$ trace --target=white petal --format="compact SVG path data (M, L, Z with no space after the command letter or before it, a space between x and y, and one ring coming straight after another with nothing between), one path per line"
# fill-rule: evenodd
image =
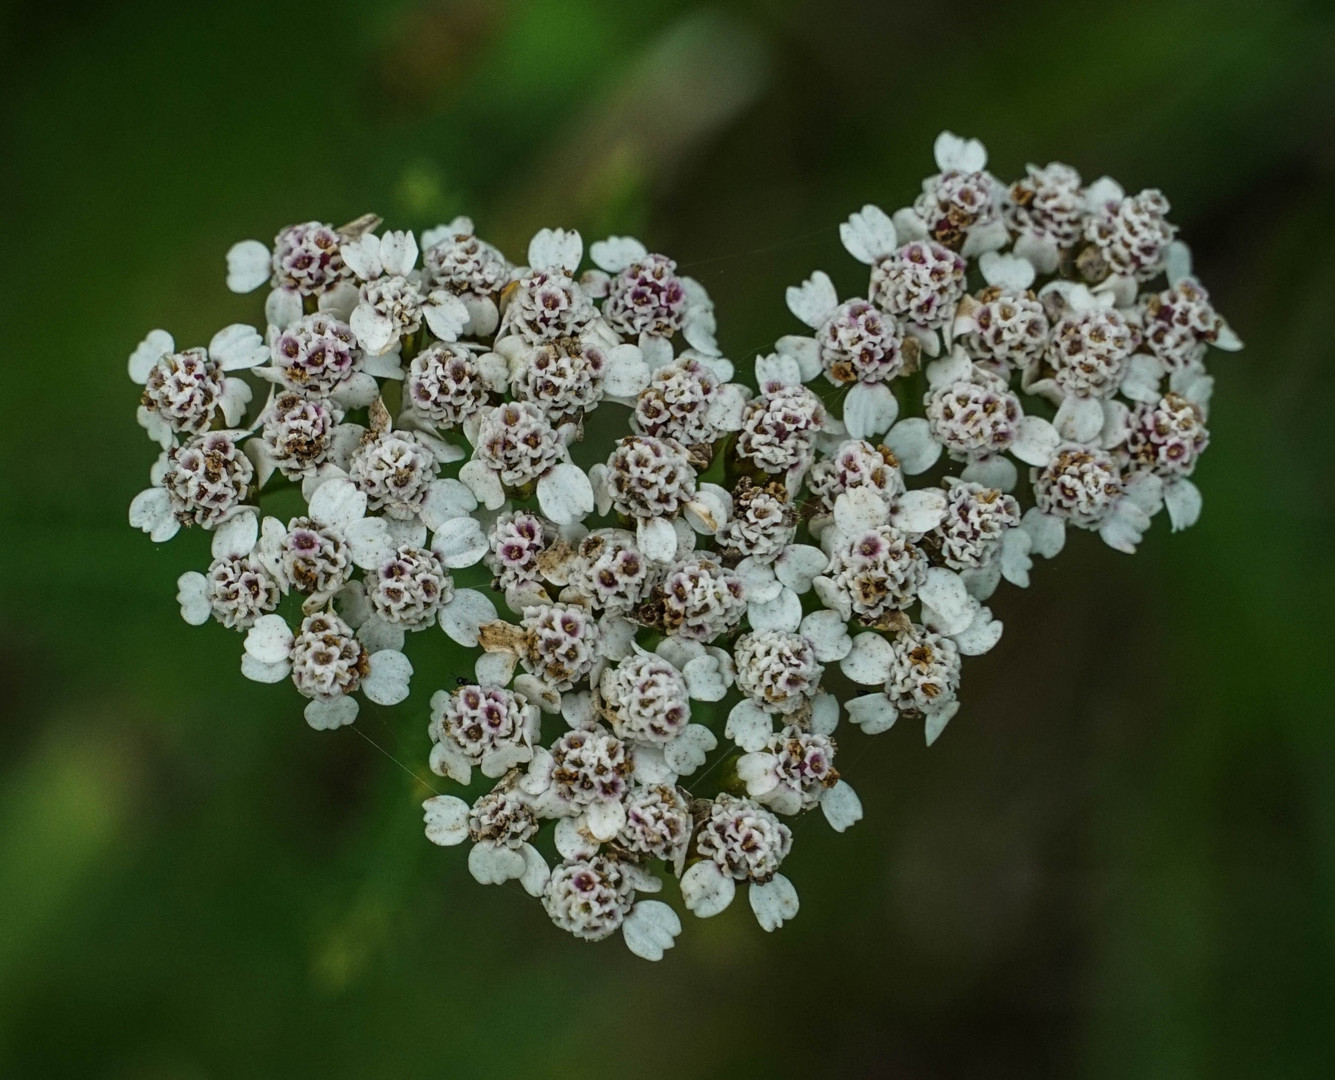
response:
M785 586L776 578L774 566L753 556L749 556L736 565L735 571L743 583L746 598L753 603L765 602L778 597Z
M258 618L247 633L244 646L245 652L255 660L265 664L277 664L288 660L293 638L292 633L282 615L275 614L267 614Z
M311 496L309 502L309 516L318 523L345 533L354 522L364 518L367 506L367 496L355 486L351 480L343 478L334 478L323 483Z
M755 363L755 376L762 393L766 392L766 388L774 385L791 386L800 385L802 381L801 370L794 356L772 353L764 356L758 356Z
M1104 411L1100 401L1093 398L1068 396L1062 402L1052 423L1061 439L1083 443L1090 443L1097 439L1104 425ZM1044 464L1046 461L1036 461L1031 464Z
M966 629L953 635L955 641L962 655L969 656L982 655L991 650L999 641L1002 635L1003 625L1000 621L992 618L990 610L980 605Z
M599 621L601 648L602 655L613 661L623 659L632 653L636 626L629 620L607 612Z
M458 643L469 647L477 647L479 628L483 624L497 619L497 611L491 599L481 592L471 589L457 589L450 602L442 607L439 614L439 623L445 634Z
M200 573L190 570L179 577L177 583L178 589L176 597L184 621L191 625L202 625L208 621L212 614L212 609L206 595L207 579Z
M1045 558L1053 558L1063 549L1065 540L1065 525L1062 519L1043 512L1032 506L1024 515L1021 526L1029 535L1032 541L1032 553Z
M1157 403L1161 395L1161 383L1164 372L1163 363L1151 354L1137 353L1130 358L1126 375L1120 385L1120 392L1132 401L1153 403Z
M437 775L447 777L466 786L472 781L472 767L460 750L452 741L447 739L432 746L428 761L430 769Z
M1164 504L1165 486L1160 478L1151 473L1141 472L1132 475L1125 481L1125 496L1148 515L1152 517L1162 509Z
M680 775L689 775L705 763L708 753L717 747L717 737L706 727L699 724L689 724L675 739L664 748L664 756L668 765Z
M804 594L810 589L813 578L826 570L829 564L829 558L822 549L809 545L796 544L786 547L774 562L774 574L781 583L798 595Z
M350 317L350 325L359 345L367 352L374 355L388 351L398 340L395 323L387 316L368 304L360 303Z
M764 749L773 731L773 722L770 714L748 699L740 702L733 707L729 714L725 727L725 736L731 739L744 751L755 752Z
M367 570L377 570L395 556L398 545L390 533L386 519L375 517L357 519L345 531L352 560L357 567Z
M629 950L637 956L650 961L656 961L662 958L664 951L672 947L682 928L678 915L668 904L657 900L642 900L635 904L622 923L622 935Z
M988 251L979 256L978 264L985 281L990 285L999 287L1011 293L1022 293L1030 288L1035 278L1035 267L1027 259L1013 255L1004 255L994 251Z
M504 687L509 683L517 663L516 654L507 652L493 653L484 653L475 660L474 670L476 681L481 685ZM465 641L460 644L471 644Z
M897 710L885 693L881 692L851 699L844 703L849 715L850 722L861 728L864 734L878 734L892 727L898 716Z
M926 488L906 492L897 499L890 517L891 524L908 533L925 534L938 526L946 514L947 497L945 492L937 488Z
M590 257L597 266L610 273L618 273L633 263L644 259L648 252L639 240L631 237L609 236L607 239L590 244Z
M620 344L607 351L607 368L604 375L603 386L604 393L609 397L627 399L633 398L647 387L650 379L650 369L637 346L630 344Z
M852 787L842 780L838 780L834 786L826 790L821 799L821 808L828 822L835 831L842 832L863 818L863 809L859 799Z
M1167 510L1173 531L1180 531L1196 523L1200 516L1203 500L1199 489L1189 480L1181 478L1165 486L1163 492L1164 504Z
M1099 535L1113 549L1129 554L1133 553L1150 524L1150 516L1130 500L1123 498L1116 505L1113 512L1106 518L1099 528Z
M212 534L211 552L214 559L239 558L249 554L255 546L259 532L259 525L255 512L246 507L217 527Z
M894 222L883 210L874 205L868 204L862 210L851 215L849 219L840 225L840 237L845 248L853 257L864 264L871 265L895 251L898 245L898 239Z
M942 131L934 143L934 156L940 172L956 171L966 173L980 172L986 167L987 159L986 149L978 139L965 139L947 131Z
M794 316L813 329L820 328L838 306L838 296L833 284L827 274L822 271L817 271L799 286L789 286L786 291L787 306Z
M456 296L444 290L433 290L422 304L422 314L431 333L442 341L456 341L470 320L469 308Z
M1169 244L1165 252L1166 272L1170 286L1175 286L1183 279L1192 275L1192 257L1189 245L1179 240Z
M355 721L359 711L358 703L354 698L347 696L340 696L329 701L312 700L307 703L304 710L304 716L309 726L317 730L330 730L349 725Z
M461 517L446 521L432 536L432 550L446 568L457 569L474 565L483 558L489 549L488 541L479 522L473 517Z
M913 417L901 421L891 428L883 442L896 456L904 473L908 475L916 475L932 467L940 456L942 448L932 437L928 421L920 417Z
M724 876L714 862L706 860L695 864L683 874L680 885L683 899L688 909L698 917L705 918L719 914L730 905L735 895L735 884L732 878Z
M525 868L519 879L521 885L531 897L541 897L545 891L550 875L550 870L544 858L532 845L525 843L518 849L524 860Z
M265 306L266 321L271 328L285 329L302 317L303 311L301 296L292 289L279 288L271 291L266 299Z
M179 531L180 525L173 512L167 492L163 488L153 487L141 492L132 500L129 510L129 522L131 526L141 529L156 543L171 539Z
M426 837L433 843L442 846L456 846L469 836L468 824L469 806L463 800L453 796L436 796L425 800L422 804L424 815Z
M345 279L332 286L319 296L317 307L319 311L327 314L345 323L349 323L353 312L359 303L360 297L359 289L353 281ZM300 317L301 312L298 299L298 309L294 318Z
M970 462L961 472L961 479L970 482L977 483L1006 492L1013 491L1018 481L1018 472L1016 466L1009 458L999 455L993 455Z
M248 369L270 361L270 352L260 333L253 327L243 324L232 324L219 331L212 339L208 348L209 356L218 363L224 371Z
M384 650L402 651L406 633L402 625L390 622L373 614L362 620L356 635L368 653L375 653Z
M386 649L371 654L368 663L368 674L362 679L361 690L369 700L379 705L393 705L402 701L408 696L410 679L413 669L407 657L401 652Z
M380 241L380 257L383 270L386 274L404 276L412 270L417 260L419 251L416 239L410 231L391 230L384 233Z
M343 241L340 245L340 254L346 266L361 279L368 280L380 276L383 269L380 253L380 237L367 233L352 241Z
M1016 527L1007 529L1002 535L999 568L1001 574L1008 581L1020 587L1028 587L1030 582L1030 572L1032 568L1032 560L1030 554L1033 544L1031 536L1025 529Z
M809 639L814 649L817 659L824 663L828 663L844 659L852 649L852 639L847 630L846 622L837 611L821 610L807 614L800 624L800 632Z
M636 782L643 785L672 784L677 783L678 775L667 763L661 748L649 745L638 745L635 751L633 776Z
M803 383L813 381L822 371L819 345L812 336L785 335L778 340L775 347L777 352L793 357L798 364Z
M834 508L834 519L837 529L846 536L855 536L887 523L891 512L876 489L869 487L856 487L843 492L836 498Z
M618 801L599 801L590 804L585 812L585 826L592 837L601 842L611 841L626 823L626 813L624 805Z
M226 257L227 270L226 285L229 290L238 293L248 293L268 282L271 272L271 258L269 250L264 244L254 240L245 240L233 245L228 251Z
M698 701L717 702L724 698L731 683L728 673L713 655L695 657L684 665L682 672L690 697Z
M500 884L520 877L524 874L526 867L524 856L518 851L491 843L475 843L468 855L468 868L475 879L482 884Z
M854 637L849 653L840 663L841 672L852 681L867 686L884 685L887 680L894 657L894 650L888 640L879 633L865 632Z
M959 702L953 701L938 709L925 715L925 739L927 747L933 745L944 729L949 720L958 712Z
M750 905L762 929L772 932L797 915L799 908L799 901L795 887L784 875L776 873L766 884L751 884L748 891Z
M868 384L859 382L847 393L843 408L843 417L849 437L857 439L876 440L891 428L898 415L898 402L891 390L883 383Z
M655 562L664 563L671 562L676 556L678 538L671 521L664 518L641 518L636 521L636 545L645 557Z
M354 409L368 407L379 395L379 388L374 378L364 372L357 371L347 378L331 393L331 398L346 409Z
M162 329L154 329L139 344L129 358L128 365L129 378L137 384L143 385L152 369L162 357L174 352L174 342L172 336Z
M796 631L802 619L802 606L799 597L790 589L783 587L777 596L767 601L748 603L747 617L753 630L771 630Z
M243 675L250 680L267 684L272 684L281 682L287 678L291 671L290 664L285 660L275 663L265 663L257 660L249 654L243 654L241 661L241 670Z
M569 462L556 465L538 481L537 490L539 504L544 514L556 524L563 525L578 522L593 511L595 503L591 482L587 474L577 466Z
M919 596L923 604L930 607L938 618L941 633L952 634L966 629L973 617L977 602L970 597L960 576L946 568L934 567L927 571L926 578L919 590Z
M529 265L536 270L563 270L568 273L574 271L581 261L583 250L582 240L578 231L543 228L530 241L527 254Z
M1030 465L1043 466L1050 461L1061 441L1060 437L1055 427L1047 421L1037 416L1024 416L1017 422L1015 437L1010 448L1011 454Z

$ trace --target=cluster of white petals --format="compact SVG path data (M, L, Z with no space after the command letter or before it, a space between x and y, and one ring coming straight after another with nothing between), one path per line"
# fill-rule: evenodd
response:
M619 935L636 955L657 961L682 931L681 915L656 895L671 874L686 910L703 919L724 910L742 885L760 927L773 931L799 912L797 887L780 871L794 841L793 818L816 811L839 833L861 820L862 803L835 763L844 740L887 731L902 714L935 741L961 706L963 658L992 650L1003 632L989 605L1002 582L1027 587L1036 557L1054 558L1071 528L1096 531L1115 550L1133 552L1161 508L1177 530L1196 521L1202 498L1190 478L1209 440L1207 350L1242 347L1196 280L1159 191L1128 195L1107 177L1087 185L1074 168L1053 162L1007 185L991 175L982 143L942 133L920 195L892 213L867 204L840 227L844 248L867 272L861 295L843 298L821 270L786 292L803 332L784 335L740 377L718 348L711 298L673 259L618 235L588 246L576 231L544 228L514 263L460 218L420 234L384 230L371 214L338 229L315 221L284 228L271 245L245 240L227 254L227 286L240 293L267 287L262 327L226 326L204 347L179 348L167 332L153 330L129 358L140 423L161 452L129 517L158 543L191 526L210 534L207 568L178 579L181 617L243 633L241 671L259 682L290 683L314 729L353 724L363 700L387 707L409 698L414 670L406 651L426 641L470 653L472 666L427 700L430 772L462 789L424 802L425 835L438 846L468 845L468 869L480 884L519 883L560 928L585 941Z

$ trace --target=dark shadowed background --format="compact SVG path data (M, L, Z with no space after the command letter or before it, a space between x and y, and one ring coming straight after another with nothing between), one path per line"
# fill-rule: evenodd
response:
M1335 286L1335 14L1327 2L1183 0L1107 4L754 0L729 6L589 0L281 4L233 0L226 4L9 3L0 13L3 388L0 411L0 1076L97 1078L650 1076L1301 1077L1329 1075L1335 1037L1335 713L1332 690L1332 333ZM931 168L931 140L942 127L983 138L1000 177L1055 159L1167 193L1206 284L1249 348L1211 357L1218 380L1200 526L1172 537L1162 516L1134 559L1081 534L1026 592L1005 588L994 605L1007 633L994 653L966 665L962 711L931 752L913 724L856 745L843 763L868 812L848 835L804 825L786 869L803 896L800 916L776 935L760 932L744 903L687 929L661 965L561 935L519 890L476 886L462 858L422 840L419 784L366 739L425 774L427 698L470 663L442 637L416 644L414 695L394 711L365 706L356 728L317 734L303 724L295 690L249 683L238 674L240 639L217 626L185 627L172 598L177 574L208 562L201 534L157 549L125 522L155 452L136 425L125 356L156 325L193 345L228 321L261 319L259 300L225 291L222 256L231 242L312 218L338 223L374 208L398 227L427 228L462 211L514 255L539 224L631 233L678 258L715 296L725 351L740 362L795 328L782 289L822 265L850 292L860 285L835 226L865 200L902 206Z

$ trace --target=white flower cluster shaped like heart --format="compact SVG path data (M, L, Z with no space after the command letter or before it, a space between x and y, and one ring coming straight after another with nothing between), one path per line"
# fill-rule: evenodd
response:
M1033 166L1009 188L988 173L982 144L943 133L921 196L893 215L867 205L840 227L845 248L870 270L865 296L842 300L824 272L788 290L788 307L810 332L782 337L743 383L717 349L712 301L672 260L622 236L585 246L577 232L543 229L515 267L463 218L421 234L382 232L372 215L337 230L316 221L283 229L271 247L245 240L227 254L227 285L240 293L269 285L264 330L229 325L204 348L182 349L157 329L131 355L129 373L143 388L139 421L163 450L129 518L159 543L194 524L212 533L212 563L178 579L182 617L245 632L241 672L261 682L293 681L315 729L353 723L359 699L392 706L409 696L408 634L434 628L477 653L473 677L430 698L430 769L476 791L426 800L426 837L441 846L470 842L469 869L480 883L519 882L563 929L590 941L620 933L635 954L657 960L682 930L678 913L652 896L672 873L688 911L706 918L729 906L740 883L761 926L772 931L798 912L797 890L779 870L793 843L788 819L817 809L837 832L862 818L860 800L835 767L839 721L873 735L907 716L934 742L959 707L961 660L995 647L1003 629L986 605L1002 580L1027 587L1033 555L1056 556L1070 527L1096 531L1115 550L1132 552L1160 508L1176 530L1196 521L1202 499L1189 478L1207 442L1207 349L1242 347L1196 280L1157 190L1128 196L1108 178L1086 185L1068 165ZM587 470L571 461L588 413L602 406L630 430ZM269 498L301 496L301 511L284 519L261 511Z

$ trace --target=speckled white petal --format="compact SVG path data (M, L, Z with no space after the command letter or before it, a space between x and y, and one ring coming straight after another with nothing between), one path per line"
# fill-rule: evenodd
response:
M534 235L528 247L527 255L529 264L534 270L563 270L571 273L579 266L583 253L582 239L578 231L544 228Z
M776 578L774 566L753 556L749 556L740 561L735 569L743 584L747 600L753 603L767 602L778 596L785 586Z
M978 259L979 269L988 285L999 287L1012 293L1022 293L1031 287L1035 278L1035 270L1032 264L1025 258L989 251L980 255Z
M200 572L190 571L179 576L177 583L178 589L176 597L184 621L191 625L198 626L208 622L212 614L212 609L207 597L207 580Z
M641 900L634 905L623 922L621 929L626 945L633 954L649 961L657 961L661 959L665 950L673 947L676 938L681 932L681 922L675 911L666 903L656 900Z
M843 407L843 418L849 437L874 441L891 428L898 415L898 403L890 388L883 383L868 384L860 382L853 386L846 396Z
M809 545L797 544L786 547L774 562L774 573L778 581L796 594L801 595L810 590L813 578L824 572L829 564L829 558L820 548Z
M175 347L173 337L164 330L154 329L142 340L130 356L128 362L128 374L132 381L140 385L144 385L152 369L162 357L173 352Z
M859 684L869 686L882 685L887 681L894 656L893 646L880 633L864 632L854 637L849 653L840 662L840 668L846 677Z
M330 395L332 400L346 409L355 409L368 407L379 395L379 388L374 378L364 372L359 371L354 373L342 382Z
M775 350L781 354L793 357L798 364L803 383L810 382L818 377L822 370L819 345L813 337L800 335L785 335L776 342Z
M469 871L480 884L501 884L507 881L521 877L525 871L525 860L519 851L493 844L485 842L474 844L469 853L468 860Z
M1002 622L993 618L989 609L979 605L970 623L964 630L952 636L962 655L967 656L982 655L994 648L1001 638L1003 630Z
M172 538L180 530L180 525L173 512L167 492L163 488L153 487L141 492L132 500L129 510L129 524L147 533L154 542L163 542Z
M626 823L626 811L623 803L619 801L600 801L590 804L584 814L585 828L594 839L603 842L611 841Z
M454 796L435 796L422 802L426 838L438 846L454 846L466 840L469 834L468 824L469 804Z
M698 701L717 702L724 698L731 683L728 672L724 670L714 656L707 655L694 658L687 662L681 670L690 697Z
M1018 473L1016 465L1009 458L999 455L993 455L969 463L961 472L961 479L1007 492L1013 491L1018 481Z
M287 662L294 637L283 616L276 614L267 614L259 617L247 632L244 647L245 653L261 663L272 664Z
M925 715L925 744L930 747L937 740L951 718L958 712L959 702L951 702Z
M1047 421L1037 416L1024 416L1016 424L1015 436L1010 449L1012 454L1025 463L1041 467L1049 462L1061 442L1061 437L1055 427ZM1098 424L1094 430L1096 436L1102 423L1102 415L1100 410Z
M678 538L671 521L665 518L641 518L636 521L636 545L646 558L659 563L670 563L676 555Z
M283 288L272 289L266 298L264 310L267 324L272 328L283 330L302 317L303 312L301 296L294 290Z
M925 534L939 525L945 515L947 507L946 493L938 488L925 488L905 492L896 500L890 516L890 523L905 532L916 534Z
M638 346L630 344L619 344L607 351L607 365L603 382L604 393L609 397L627 400L633 399L648 386L650 378L650 368ZM668 349L670 356L671 348L669 344Z
M901 421L891 428L883 442L896 456L905 475L917 475L932 467L940 457L942 447L932 437L928 421L920 417L913 417Z
M852 639L847 630L846 622L837 611L821 610L806 615L801 621L800 630L812 643L817 659L823 663L830 663L844 659L852 649Z
M889 516L889 508L877 490L868 486L852 488L838 495L834 507L834 522L840 532L847 536L853 536L887 523Z
M634 637L637 627L630 620L608 612L599 621L602 655L609 660L616 661L630 655L634 646Z
M380 238L380 257L383 270L386 274L404 276L410 273L416 263L419 251L417 242L411 231L388 230Z
M591 692L586 690L577 692L567 691L562 695L560 711L562 717L572 729L587 729L597 725L598 717L595 711Z
M802 619L802 608L800 598L790 589L783 587L776 597L766 601L749 603L747 609L747 617L753 630L779 630L791 632L796 631Z
M344 240L340 245L340 253L346 266L359 278L367 280L380 276L383 270L383 266L380 253L380 238L367 232L354 240Z
M399 651L386 649L371 654L368 661L368 674L362 679L361 689L365 696L374 703L387 706L397 704L408 696L409 684L413 669L407 657Z
M846 250L860 262L870 265L893 253L899 244L893 220L879 207L869 203L839 226L840 238Z
M475 460L465 463L459 473L459 479L488 510L498 510L505 505L505 490L501 485L501 479L481 462Z
M767 751L760 751L743 754L737 759L736 766L737 777L745 784L747 793L750 797L760 799L774 790L778 785L779 779L774 767L776 760L774 754Z
M352 724L358 715L359 707L356 700L348 696L340 696L329 701L313 700L308 702L304 710L304 717L309 726L316 730L331 730Z
M1032 550L1033 554L1050 559L1058 555L1064 546L1066 531L1064 521L1055 516L1043 512L1032 506L1023 516L1021 527L1028 533L1032 541Z
M649 745L636 746L634 757L634 769L633 776L636 782L643 785L675 784L678 778L676 772L667 764L662 748Z
M398 339L394 322L388 317L369 304L361 303L353 312L350 319L350 325L359 345L369 354L373 355L385 352L392 348Z
M665 761L678 775L689 775L704 764L708 755L717 745L717 737L705 726L698 724L689 724L675 739L664 748Z
M1113 511L1104 521L1098 531L1102 539L1113 549L1126 554L1134 553L1145 532L1149 527L1151 519L1143 510L1130 500L1123 498L1116 505ZM1170 522L1172 514L1170 509Z
M1196 523L1201 513L1203 501L1201 493L1194 483L1187 479L1181 478L1166 485L1163 490L1163 500L1174 532L1187 528Z
M1098 399L1068 396L1062 402L1052 423L1061 439L1083 443L1091 443L1098 438L1104 423L1104 414L1102 404ZM1045 462L1037 461L1031 464L1042 464ZM1044 460L1051 456L1051 449Z
M480 625L497 619L497 611L490 598L481 592L471 589L456 589L452 599L440 609L438 620L443 631L453 640L462 645L473 647L477 646Z
M863 818L863 807L853 788L843 780L839 780L821 796L821 808L830 826L837 832L842 832Z
M479 522L473 517L460 517L446 521L433 535L431 548L447 569L458 569L474 565L489 551L487 539Z
M762 929L771 933L796 916L799 910L799 900L795 887L784 875L776 873L766 884L751 884L748 891L750 905Z
M732 878L725 876L713 861L706 860L697 863L688 869L681 878L681 894L688 909L699 918L707 918L718 914L727 908L734 899L736 886Z
M269 280L271 272L271 258L269 249L261 242L254 240L244 240L233 245L228 251L226 257L226 285L229 290L236 293L248 293L260 287Z
M773 720L769 713L748 699L740 702L733 707L729 714L725 727L725 737L732 739L741 749L751 752L763 750L773 732Z
M471 784L472 767L460 750L451 740L433 744L427 763L434 774L454 780L463 785Z
M851 723L861 728L864 734L877 734L890 729L894 724L898 716L896 708L884 693L880 692L851 699L844 703Z
M606 239L592 243L589 249L590 258L601 269L613 274L618 273L633 263L645 258L647 251L643 244L633 237L610 236Z
M1001 575L1009 582L1025 589L1029 586L1032 564L1031 551L1034 544L1029 533L1022 528L1016 527L1006 529L1002 536L1000 556L998 562Z
M309 516L318 523L346 532L354 522L364 518L367 505L367 496L355 486L352 481L345 478L332 478L320 485L312 494L309 501Z
M398 545L390 533L385 519L376 517L356 519L344 532L354 564L361 569L377 570L394 556Z
M969 595L965 586L959 575L945 568L933 567L927 571L926 577L919 590L919 596L923 604L930 607L938 618L939 632L951 634L961 631L968 626L973 616L976 603Z
M385 650L401 651L405 640L405 630L401 625L389 622L375 615L369 615L358 628L357 636L369 654Z
M789 286L786 291L786 301L790 312L805 324L815 329L820 328L837 307L838 297L834 286L827 274L822 271L817 271L799 286Z
M538 501L543 513L556 524L563 525L580 521L594 510L595 500L589 477L582 469L571 463L562 463L555 466L539 479L537 486Z
M247 555L252 551L258 538L259 526L255 512L246 507L222 523L213 531L211 543L211 554L214 559L237 558Z
M243 324L232 324L215 333L207 349L211 358L217 362L224 371L245 370L267 362L270 358L269 349L260 333L253 327Z

